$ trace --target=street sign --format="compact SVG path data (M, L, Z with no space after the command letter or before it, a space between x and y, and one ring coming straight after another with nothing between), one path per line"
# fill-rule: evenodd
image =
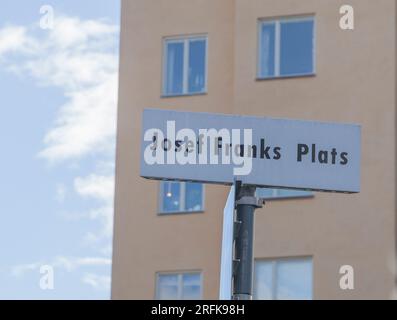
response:
M141 151L141 176L152 179L190 181L231 185L236 178L246 185L262 187L300 189L305 190L355 193L360 191L361 126L353 124L343 124L246 116L186 112L152 109L145 109L143 113Z
M221 260L220 277L220 281L219 300L231 300L232 285L233 251L233 233L234 223L235 201L235 185L233 184L230 190L226 203L224 210L223 217L223 232L222 237Z

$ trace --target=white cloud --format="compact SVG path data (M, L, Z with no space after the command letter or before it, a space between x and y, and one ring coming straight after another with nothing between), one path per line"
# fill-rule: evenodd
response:
M96 155L95 160L98 164L97 170L109 173L115 161L101 160L101 156L113 159L115 146L118 75L118 26L103 20L82 20L78 18L57 15L54 21L54 28L48 31L39 30L34 26L29 27L15 26L0 28L0 55L6 59L3 64L8 70L24 76L29 75L41 85L57 87L62 90L67 101L58 108L57 116L53 126L48 131L44 138L44 148L39 152L39 156L51 162L80 159L88 155ZM93 174L83 178L77 177L74 182L75 191L82 197L91 197L101 201L103 206L90 211L86 216L94 220L98 219L103 226L98 235L88 233L86 237L91 242L102 237L109 237L112 233L114 177L113 173L106 176ZM66 194L66 187L59 183L56 189L57 200L62 203Z
M101 238L110 239L112 235L113 229L113 206L111 205L106 205L95 209L91 210L89 214L91 219L94 220L99 220L102 226L102 228L99 232L97 236L99 241Z
M118 27L105 21L87 20L62 16L56 16L54 28L49 31L42 31L42 38L33 35L34 28L28 29L19 26L7 27L0 29L0 55L8 59L5 64L7 69L25 76L29 74L41 85L57 87L63 90L67 102L59 110L56 121L44 138L45 147L38 155L52 162L78 158L89 154L100 153L110 154L114 152L118 79L118 58L117 51ZM12 59L14 54L23 54L23 62Z
M111 264L111 259L102 257L90 257L74 258L61 256L57 256L59 257L56 257L53 263L53 267L58 267L66 269L68 271L72 271L76 269L77 268L84 266L110 266Z
M16 277L19 277L30 271L34 271L39 269L41 265L44 265L44 263L43 263L38 262L34 263L19 265L12 267L11 272L12 275Z
M87 232L83 241L99 246L96 251L107 256L111 253L110 241L113 229L114 164L113 160L115 145L118 75L118 37L119 27L104 20L82 20L78 18L56 15L53 30L40 30L35 26L9 26L0 28L0 67L23 77L32 77L38 85L56 87L63 92L66 102L62 105L54 105L57 113L54 123L48 130L43 140L44 146L38 153L39 157L53 163L78 160L90 155L96 164L94 169L97 173L88 174L84 177L75 177L73 184L75 192L82 197L96 199L101 204L85 213L79 213L79 218L83 217L100 222L100 230ZM13 267L11 273L18 278L28 272L37 271L41 265L48 264L60 269L70 272L79 268L97 266L110 266L111 259L103 257L88 257L82 258L59 256L48 262L42 261ZM82 278L83 282L96 288L105 287L111 282L109 277L88 273ZM56 199L60 202L64 201L67 189L64 183L59 183L55 189Z
M69 158L77 158L89 154L108 152L113 152L114 148L114 135L116 128L116 111L117 75L113 76L101 84L91 88L74 92L70 94L70 102L66 104L61 108L57 121L56 126L48 132L44 140L47 147L39 153L40 156L52 161L57 160L63 160Z
M118 26L106 23L104 20L87 20L83 21L75 17L70 17L62 16L55 19L55 26L50 34L50 37L53 43L62 49L87 47L89 45L99 45L103 48L103 45L114 40L114 35L119 30ZM93 38L100 43L90 43Z
M113 199L114 191L114 176L104 176L92 174L85 178L77 177L74 181L74 185L76 192L82 196L86 197L90 197L101 200L107 203L112 203Z
M110 239L113 231L113 209L114 187L114 175L105 176L92 174L84 178L78 177L74 180L74 184L75 190L80 196L84 197L93 198L100 201L102 204L100 207L93 209L88 213L88 217L93 220L98 220L101 224L101 230L96 234L88 232L85 237L84 242L94 244L99 242L103 239Z
M49 265L56 269L61 269L70 272L82 267L97 266L111 266L111 259L103 257L76 257L56 256L52 261L48 262L44 262L44 261L18 265L11 267L11 274L16 277L20 277L24 275L29 272L38 271L42 265Z
M83 275L82 282L89 285L95 289L102 290L106 290L110 289L111 279L109 276L104 276L90 273Z
M20 52L27 53L35 47L35 42L27 36L27 31L25 27L19 26L8 26L0 29L0 56L11 53L16 53Z

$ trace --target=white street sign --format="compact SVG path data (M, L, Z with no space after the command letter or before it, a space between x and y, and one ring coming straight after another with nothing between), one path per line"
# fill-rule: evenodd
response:
M167 110L145 109L143 113L141 152L141 177L164 180L193 181L207 183L232 184L235 179L240 180L243 184L267 187L355 193L360 191L361 126L353 124L343 124L244 116L204 113L182 112Z

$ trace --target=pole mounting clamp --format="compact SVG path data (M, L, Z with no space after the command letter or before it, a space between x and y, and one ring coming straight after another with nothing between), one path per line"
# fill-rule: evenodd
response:
M236 206L241 205L246 205L253 206L256 208L262 208L265 202L263 199L251 196L243 196L243 197L236 201Z

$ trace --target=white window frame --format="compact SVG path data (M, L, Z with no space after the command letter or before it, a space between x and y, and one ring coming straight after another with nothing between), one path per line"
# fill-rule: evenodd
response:
M207 94L208 72L208 35L194 35L192 36L187 36L167 37L163 39L163 66L162 89L162 96L166 97L179 96L185 96ZM190 41L205 41L206 48L205 53L205 66L204 89L200 92L189 92L189 69ZM183 88L182 93L169 93L166 91L167 85L168 63L168 43L183 43Z
M160 276L165 275L172 275L177 276L177 299L175 300L184 300L183 297L183 276L186 275L199 275L200 281L199 279L200 291L199 296L199 300L201 300L203 296L203 276L201 271L182 271L178 272L158 272L156 273L155 294L155 300L160 300L159 293L159 280Z
M293 17L289 17L266 19L259 19L258 24L258 38L257 71L257 78L260 79L285 78L307 76L311 76L316 74L316 63L317 65L316 56L316 45L317 41L316 36L316 20L315 15L304 15L306 16ZM307 22L305 21L313 21L313 64L311 72L303 73L295 73L280 75L281 58L281 23ZM262 64L261 66L262 58L262 26L267 24L275 24L275 49L274 66L275 74L271 76L264 76L262 73Z
M202 205L200 210L186 210L185 204L186 188L186 183L188 182L178 181L160 181L159 185L158 208L158 214L161 215L185 214L196 213L201 213L205 211L205 184L200 183L202 187L202 195L201 202L202 200ZM164 184L165 183L180 183L179 209L180 210L168 211L164 210L163 204Z
M312 292L311 300L313 300L314 285L313 280L313 257L311 256L306 256L298 257L300 256L296 257L285 258L267 259L255 259L255 264L259 262L264 262L271 263L272 271L272 281L271 296L271 300L277 300L277 284L278 264L281 262L286 262L291 261L291 262L299 260L309 260L312 266L312 273L311 275L312 279L312 283L311 294ZM253 276L255 277L254 282L254 288L256 284L256 274Z

